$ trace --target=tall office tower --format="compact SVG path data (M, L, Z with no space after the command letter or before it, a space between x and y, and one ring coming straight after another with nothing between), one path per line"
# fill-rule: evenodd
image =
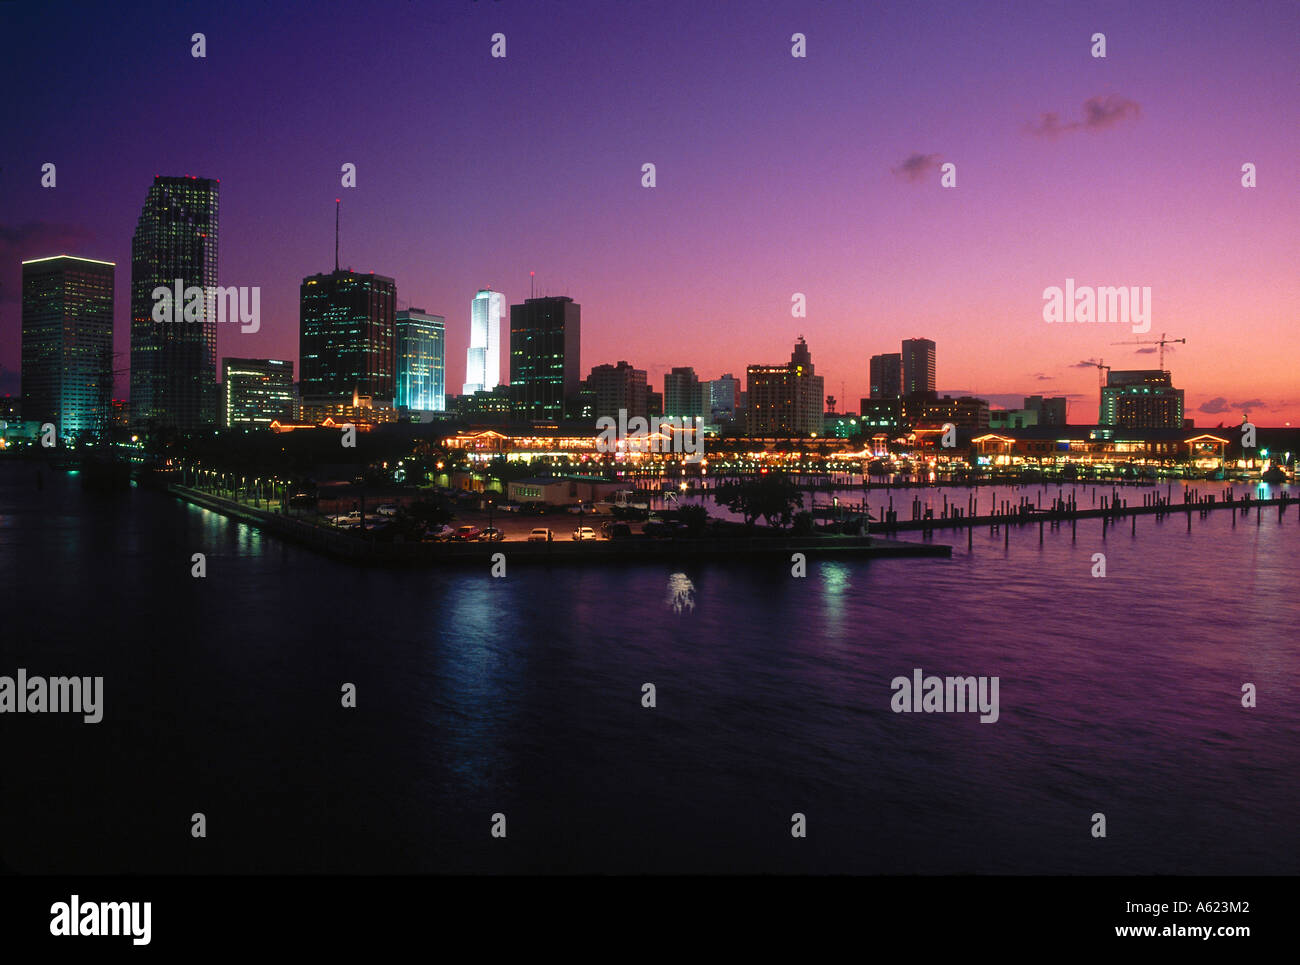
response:
M84 431L99 434L107 429L110 418L113 383L112 344L115 267L114 263L63 255L22 262L21 389L22 411L27 420L53 424L60 440Z
M903 376L903 362L901 353L893 353L871 356L869 366L870 399L892 399L902 396Z
M707 383L701 383L697 375L692 367L674 367L664 378L664 416L698 420L707 419L710 414L707 395L708 387Z
M733 420L740 409L740 381L730 373L726 373L708 383L710 419L715 423Z
M149 189L132 242L131 339L130 382L134 421L189 432L217 423L216 343L217 319L205 298L198 321L154 321L154 290L165 289L200 287L206 294L218 284L218 181L204 178L158 176ZM179 315L183 306L173 305L174 312Z
M936 389L936 346L934 341L921 338L902 341L903 396L912 396L921 393L934 393Z
M617 419L621 410L626 410L627 417L648 417L647 371L635 368L626 361L619 361L617 365L603 364L592 369L585 383L586 388L595 394L594 418L608 417Z
M1106 385L1101 390L1098 424L1104 426L1151 429L1160 428L1182 429L1184 422L1184 391L1172 387L1171 372L1160 370L1109 371Z
M293 379L293 362L284 360L236 358L224 357L222 361L223 424L229 428L268 428L274 420L283 424L295 422L298 418L296 390Z
M523 304L510 306L511 336L510 347L512 400L515 416L523 421L563 419L567 399L578 394L580 383L580 306L567 296L527 298Z
M305 411L352 404L354 399L367 398L377 407L392 406L396 388L395 322L396 284L391 277L336 269L333 273L305 277L300 288L300 398Z
M468 395L481 390L493 390L500 384L500 353L499 349L500 325L505 303L503 294L486 288L478 291L471 303L470 343L467 352L466 380L461 393Z
M413 308L396 312L396 391L394 405L412 410L440 412L445 411L445 320L443 316L428 314L421 309Z
M823 430L824 377L815 375L809 349L801 336L796 344L789 363L782 365L752 365L747 368L747 385L748 405L746 421L748 436L755 437L820 435Z

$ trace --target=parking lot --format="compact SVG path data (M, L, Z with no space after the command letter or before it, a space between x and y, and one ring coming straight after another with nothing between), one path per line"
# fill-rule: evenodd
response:
M543 514L503 511L498 508L491 512L479 509L476 501L452 500L450 504L454 517L448 524L453 530L470 524L482 530L491 526L503 532L503 541L526 541L533 528L550 528L554 540L573 541L573 532L581 526L592 527L598 540L606 538L601 530L602 522L617 522L612 515L587 512L580 514L553 507ZM315 511L325 521L336 516L344 516L353 511L360 511L359 499L351 492L340 487L333 496L324 487ZM395 490L367 492L365 502L367 524L380 518L378 510L382 506L403 506L422 498L428 498L427 494L414 494L409 490ZM641 533L640 523L630 523L632 533ZM308 509L302 514L309 517L313 513Z

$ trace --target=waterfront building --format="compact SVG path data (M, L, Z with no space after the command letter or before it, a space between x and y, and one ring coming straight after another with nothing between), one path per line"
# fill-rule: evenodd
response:
M1101 390L1098 424L1128 428L1165 428L1182 429L1184 425L1184 391L1172 386L1170 372L1161 370L1108 371L1107 383Z
M647 371L632 367L629 362L620 360L617 364L611 365L607 363L594 367L585 381L585 388L595 394L594 417L618 418L619 410L626 410L628 417L649 417Z
M871 399L892 399L900 397L903 393L903 358L901 353L892 353L872 356L869 363L869 390Z
M113 383L113 312L115 265L111 262L61 255L22 262L21 372L22 411L27 420L53 424L58 439L68 439L80 433L103 434L110 424Z
M429 314L418 307L396 312L395 327L395 349L396 363L394 407L416 412L441 412L445 410L445 317Z
M1043 396L1033 395L1024 398L1024 409L1037 412L1037 424L1063 426L1067 424L1067 399L1063 397L1044 398Z
M396 394L395 281L387 276L338 269L304 278L300 287L300 394L303 406L331 413L339 406L348 407L354 399L367 398L375 408L391 407Z
M936 392L936 345L933 340L922 338L903 340L901 355L903 384L901 393L905 396L914 396Z
M294 422L298 419L297 397L293 377L293 362L284 360L235 358L227 357L222 360L223 425L228 428L268 428L274 420L283 423Z
M674 367L664 377L664 416L689 419L693 421L704 421L710 416L709 403L707 392L708 384L701 382L692 367Z
M822 433L823 424L824 377L816 375L809 349L801 335L796 343L789 362L782 365L752 365L747 368L747 389L749 400L746 423L747 434L752 437L779 436L809 436Z
M580 346L581 306L566 296L528 298L510 309L511 339L510 343L511 397L515 417L524 421L558 421L564 417L566 401L576 395L580 387Z
M502 293L485 288L478 291L471 303L470 337L467 352L466 378L462 391L462 395L471 395L481 390L491 391L501 384L500 373L500 327L504 313L505 299Z
M218 422L217 363L217 316L205 298L198 321L154 321L155 289L173 291L179 282L182 291L198 286L207 294L218 285L219 182L213 178L155 177L140 214L132 241L131 334L130 378L133 419L136 424L174 428L189 433ZM182 306L172 305L174 313L180 314Z

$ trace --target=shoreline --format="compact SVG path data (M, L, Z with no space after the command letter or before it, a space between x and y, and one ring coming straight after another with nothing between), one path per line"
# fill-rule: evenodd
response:
M174 484L167 484L164 491L174 498L246 523L286 540L340 560L368 566L492 565L494 554L505 553L509 562L583 562L601 565L613 562L677 559L784 557L788 560L791 553L802 553L809 557L898 558L950 558L951 545L884 540L877 536L857 537L843 535L707 537L693 539L655 538L574 542L565 539L542 544L520 541L449 543L401 543L369 541L290 517L244 505Z

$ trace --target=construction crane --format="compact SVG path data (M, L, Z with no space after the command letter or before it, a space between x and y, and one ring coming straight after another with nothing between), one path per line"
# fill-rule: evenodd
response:
M1186 344L1186 338L1172 339L1168 339L1162 331L1161 336L1158 340L1144 340L1140 339L1127 342L1123 342L1111 343L1117 345L1159 345L1159 369L1164 372L1164 349L1167 344L1181 343Z
M1103 360L1099 359L1095 361L1089 360L1080 364L1098 368L1099 387L1104 387L1106 375L1110 372L1111 366L1104 364Z

